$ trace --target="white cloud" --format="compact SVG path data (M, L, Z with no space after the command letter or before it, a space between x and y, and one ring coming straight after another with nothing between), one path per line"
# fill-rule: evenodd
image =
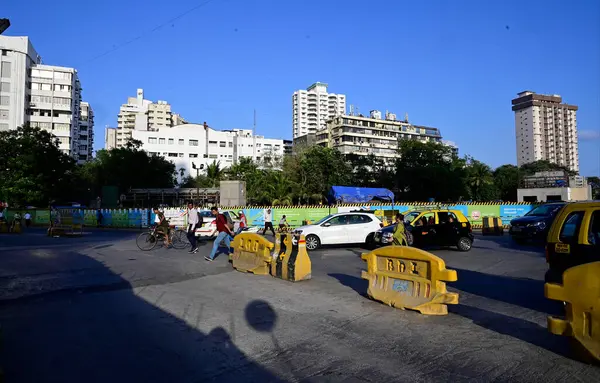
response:
M595 130L597 131L591 130L583 130L579 131L578 135L581 140L586 141L600 140L600 130Z

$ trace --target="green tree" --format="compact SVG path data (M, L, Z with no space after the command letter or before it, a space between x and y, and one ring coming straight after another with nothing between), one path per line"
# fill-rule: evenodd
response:
M400 158L396 161L396 168L395 189L400 200L416 201L433 198L437 201L458 201L464 199L469 193L466 183L466 178L465 160L457 157L450 148L441 144L432 142L422 142L414 140L401 140L399 147Z
M466 176L467 185L469 188L471 199L475 201L488 201L497 199L498 195L497 189L495 185L491 168L487 165L470 157L467 159Z
M292 184L291 180L284 174L280 171L270 171L266 178L267 183L266 185L266 189L269 201L273 205L292 205L293 201Z
M319 200L314 202L321 202L328 193L330 188L335 185L344 186L350 185L352 170L349 164L338 150L319 146L313 146L302 153L300 161L300 165L303 169L303 174L306 180L306 186L305 193L310 196L314 201L316 196L320 196Z
M554 171L561 170L565 171L568 175L572 176L577 175L577 172L574 172L563 166L550 162L546 160L539 160L534 162L533 162L522 165L520 168L522 175L532 175L537 172L546 171Z
M224 177L225 173L221 167L220 161L214 161L206 167L206 176L211 186L210 187L214 188L219 186L220 182Z
M9 205L21 206L28 204L43 206L47 206L50 199L65 202L74 197L69 186L75 179L75 161L59 149L57 139L47 131L32 127L27 124L14 130L0 132L0 200L8 201Z
M518 167L510 164L506 164L495 169L493 173L494 184L498 191L498 198L504 201L517 201L517 190L519 186L520 172Z
M591 177L587 177L588 183L589 184L591 185L592 189L592 197L595 199L600 199L600 178L596 176L589 176Z

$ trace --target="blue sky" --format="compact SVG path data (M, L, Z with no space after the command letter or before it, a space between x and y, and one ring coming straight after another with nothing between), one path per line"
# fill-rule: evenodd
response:
M5 35L28 35L46 64L77 67L82 82L84 99L92 104L96 115L96 148L103 147L104 126L115 126L119 107L141 87L149 100L167 100L175 111L194 123L206 121L216 129L251 128L256 108L258 133L271 137L291 138L291 93L317 81L328 82L330 92L347 94L348 103L358 106L363 113L372 109L389 110L401 116L408 112L410 122L440 128L444 138L458 143L461 154L468 154L493 166L516 162L512 100L520 90L562 95L565 102L579 106L580 166L583 175L600 175L600 1L491 1L469 0L444 1L262 0L80 1L3 0L1 17L10 17L12 25ZM203 5L174 21L168 21L198 5Z

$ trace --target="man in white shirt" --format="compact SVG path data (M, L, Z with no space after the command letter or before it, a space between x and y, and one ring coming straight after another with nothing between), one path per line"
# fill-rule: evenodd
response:
M31 224L31 214L28 212L26 212L26 214L24 216L26 227L29 228Z
M195 233L195 229L202 225L202 224L198 210L194 207L193 203L190 202L186 211L181 215L187 215L187 237L191 245L191 249L189 252L190 254L198 252L198 248L197 241Z
M274 228L272 222L272 211L270 208L264 210L264 224L263 235L267 234L266 233L266 230L270 229L274 237L275 233Z

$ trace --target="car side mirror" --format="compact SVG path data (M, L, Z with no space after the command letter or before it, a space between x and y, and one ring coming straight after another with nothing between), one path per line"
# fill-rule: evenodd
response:
M325 227L329 227L332 225L328 222L325 223L321 226Z

